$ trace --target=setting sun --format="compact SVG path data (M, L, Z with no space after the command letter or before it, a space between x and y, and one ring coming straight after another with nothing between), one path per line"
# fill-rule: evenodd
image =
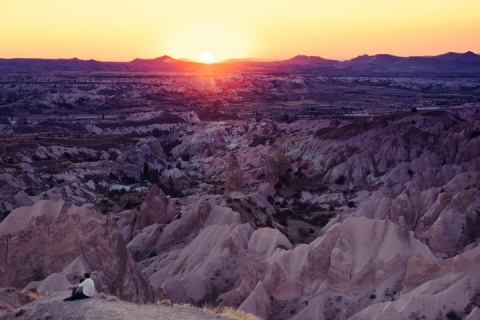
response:
M213 53L209 51L205 51L201 53L199 57L199 61L206 64L210 64L214 62L215 62L215 57Z
M17 0L13 1L3 1L0 16L0 29L9 31L0 33L0 58L26 57L47 58L69 58L92 59L108 61L127 61L137 58L153 58L164 55L199 62L199 54L204 51L213 52L215 60L211 62L200 60L205 63L221 62L230 59L259 58L267 60L288 59L298 54L319 56L331 59L345 59L364 54L386 53L403 56L420 55L433 55L448 52L480 52L479 24L480 0L465 0L460 3L444 0L367 1L368 5L361 1L350 0L329 2L311 0L289 1L260 1L248 0L237 2L216 0L204 1L183 0L179 1L157 1L153 0L125 1L112 1Z

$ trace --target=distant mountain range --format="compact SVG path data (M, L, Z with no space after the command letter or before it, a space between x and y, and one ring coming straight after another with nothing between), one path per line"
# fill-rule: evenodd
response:
M0 59L0 73L38 73L61 72L255 72L288 73L320 73L379 74L460 74L474 76L480 75L480 55L470 52L456 53L451 52L436 56L422 56L402 57L385 54L359 56L350 60L342 61L325 59L317 56L311 56L299 55L287 60L266 62L253 59L235 59L210 65L194 62L174 59L168 56L164 56L153 59L135 59L129 62L105 62L93 60L67 59L29 59L25 58L5 59Z

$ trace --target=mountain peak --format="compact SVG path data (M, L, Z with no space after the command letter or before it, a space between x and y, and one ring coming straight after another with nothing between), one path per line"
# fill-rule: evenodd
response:
M177 60L167 55L162 55L164 56L158 57L152 60L166 62L177 61Z
M166 63L175 62L179 61L167 55L162 55L164 56L157 57L152 59L148 59L136 58L134 60L130 61L131 63L140 62L157 62Z
M291 61L310 61L327 60L323 58L318 56L299 55L297 55L292 58L288 60Z

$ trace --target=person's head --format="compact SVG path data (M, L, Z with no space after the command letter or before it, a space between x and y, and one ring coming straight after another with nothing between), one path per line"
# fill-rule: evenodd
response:
M90 273L85 273L84 276L86 278L90 278Z

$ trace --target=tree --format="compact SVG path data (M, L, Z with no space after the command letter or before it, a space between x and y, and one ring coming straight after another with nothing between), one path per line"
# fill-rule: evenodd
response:
M149 166L147 162L144 162L143 167L142 179L145 180L149 180L150 174L150 170Z
M170 192L171 193L173 192L174 188L174 183L173 179L171 175L169 175L168 184L169 184Z

